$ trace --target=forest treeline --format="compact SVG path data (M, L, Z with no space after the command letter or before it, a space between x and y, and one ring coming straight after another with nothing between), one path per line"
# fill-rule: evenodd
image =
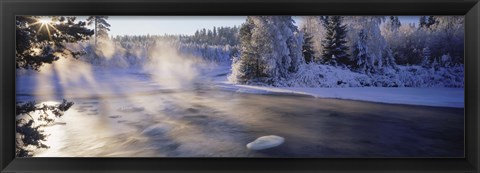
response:
M204 28L199 29L192 35L132 35L110 37L105 45L116 50L101 47L102 43L94 45L90 43L85 45L87 52L86 61L107 66L129 66L143 64L153 58L150 53L159 42L170 45L181 53L200 57L207 61L222 64L231 64L232 70L228 80L233 83L259 85L323 87L359 87L370 86L393 87L463 87L464 31L463 16L420 16L418 23L402 23L397 16L301 16L299 25L289 16L249 16L241 26Z
M309 16L303 17L299 28L295 24L291 16L248 16L246 22L240 27L239 40L240 55L234 58L230 80L234 83L282 86L360 87L367 86L398 87L402 86L411 87L441 86L454 87L463 87L464 34L463 16L420 16L418 26L411 24L402 24L397 16ZM334 76L359 76L350 80Z

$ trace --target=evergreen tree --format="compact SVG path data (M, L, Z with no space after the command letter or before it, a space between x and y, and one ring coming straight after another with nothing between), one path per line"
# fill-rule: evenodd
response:
M248 16L245 23L241 25L239 33L240 47L240 53L241 51L240 57L233 59L232 66L232 74L229 78L229 80L238 83L246 83L250 79L254 78L260 71L259 67L259 63L260 63L258 58L257 53L251 43L254 24L252 17Z
M422 62L422 66L425 67L431 67L431 63L430 65L431 59L431 49L430 51L429 47L425 47L422 52L423 59Z
M215 25L213 28L213 36L216 37L217 35L217 31Z
M388 43L388 47L385 48L384 55L384 60L385 58L390 59L394 59L392 60L397 61L398 60L400 55L398 52L399 48L400 50L400 45L404 45L406 43L401 39L406 39L400 35L405 34L404 31L405 30L401 30L402 26L400 20L399 22L398 16L390 16L390 17L385 25L381 25L381 35L386 39L384 40ZM384 62L388 62L391 60L387 60ZM391 55L392 57L389 56Z
M210 30L208 30L207 34L208 32L207 37L208 38L215 38L213 36L213 32Z
M395 59L393 55L392 49L388 46L384 49L382 60L382 64L384 68L387 68L398 69L396 64Z
M109 27L112 26L106 21L108 18L108 16L89 16L87 19L87 25L92 26L90 25L94 25L95 39L95 44L99 43L98 42L98 39L104 39L108 38L108 31L110 31Z
M231 81L240 83L259 82L274 85L283 85L281 82L288 78L290 74L296 72L300 64L305 63L302 54L302 38L293 22L293 19L289 16L248 16L245 24L243 24L240 30L240 57L234 60L232 67L232 74L230 78Z
M436 24L437 22L436 17L434 16L421 16L419 20L419 28L424 28L428 29L432 27L431 26Z
M72 50L66 47L66 43L75 43L86 40L93 34L92 30L86 28L86 23L82 21L76 22L76 17L42 17L44 18L29 16L16 16L16 68L21 68L38 70L45 63L49 64L57 60L61 57L72 57L77 58L85 52Z
M349 55L347 52L349 48L345 45L347 42L345 38L347 33L346 26L342 24L342 16L330 16L326 25L326 33L325 38L322 42L323 51L322 53L323 59L323 63L328 64L335 65L339 64L346 65L350 65Z
M306 63L310 63L314 61L314 54L315 54L313 46L313 36L311 36L307 31L306 33L306 28L304 28L303 37L304 37L302 50L304 58Z
M423 28L427 27L427 20L426 16L420 16L419 21L419 28Z
M388 24L390 31L394 32L398 31L399 27L400 29L401 23L398 18L398 16L390 16L390 19Z
M354 60L357 62L353 64L353 70L354 68L357 72L358 71L364 72L368 70L367 68L368 52L368 48L367 41L368 37L364 30L361 30L358 35L358 38L355 44L353 52Z
M322 45L322 41L324 38L326 32L325 29L325 25L324 20L325 16L303 16L302 19L301 28L303 28L304 37L311 37L311 41L310 45L312 48L314 54L311 56L315 59L311 60L316 63L320 63L322 62L321 55L323 51ZM304 38L307 39L309 38Z
M375 72L384 68L384 65L394 65L394 63L384 63L389 62L394 58L391 56L392 52L388 50L389 46L385 38L382 34L380 26L385 21L385 17L381 16L350 16L345 18L345 23L347 23L348 28L349 48L355 49L356 44L360 38L359 35L360 32L364 32L368 37L366 37L367 41L366 42L368 48L367 53L366 69L371 72ZM354 66L357 61L353 55L352 60ZM384 59L388 57L390 59Z
M436 16L429 16L426 24L427 28L431 28L429 27L437 23L437 21L435 17Z
M430 48L432 56L440 63L442 64L440 58L444 55L448 55L451 57L449 60L451 64L463 64L464 58L464 22L464 18L461 16L433 16L435 22L430 27L428 31L428 35L429 39L426 41L426 45Z
M224 45L228 44L232 46L233 46L237 45L239 41L238 37L238 33L239 31L238 27L234 26L235 27L213 27L213 30L207 29L196 30L195 34L192 36L183 36L182 41L190 42L193 43L198 44L219 45ZM205 30L205 33L206 31L207 35L203 35Z
M320 16L319 18L320 18L321 23L324 27L328 27L327 26L329 22L329 20L331 16Z
M286 43L286 47L287 47L289 52L287 54L286 58L289 61L285 61L286 63L281 65L287 67L288 73L292 73L297 72L298 69L301 64L305 63L305 59L303 57L303 53L302 51L304 38L303 40L303 34L300 33L296 25L294 25L295 21L293 20L291 16L282 16L277 18L280 20L277 27L282 31L279 35L276 35L281 38L286 37L287 37ZM282 47L279 47L280 50L282 50ZM282 39L278 40L282 41Z

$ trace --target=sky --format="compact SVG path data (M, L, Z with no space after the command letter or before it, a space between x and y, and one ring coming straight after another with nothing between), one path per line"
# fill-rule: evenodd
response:
M179 34L184 35L193 35L196 30L204 28L211 29L215 26L217 27L224 26L240 26L245 21L246 17L244 16L109 16L108 21L111 25L109 34L113 36L120 35L160 35L169 34L175 35ZM418 16L399 16L401 23L418 23ZM293 17L297 25L301 22L300 17Z
M153 35L159 35L170 34L175 35L179 34L186 35L190 35L194 34L196 30L204 28L210 29L214 26L218 27L223 26L233 26L235 25L240 26L245 20L246 16L110 16L108 21L111 26L109 34L114 35L144 35L148 34Z

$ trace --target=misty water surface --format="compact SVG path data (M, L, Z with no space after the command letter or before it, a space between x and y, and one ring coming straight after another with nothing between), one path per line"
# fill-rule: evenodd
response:
M76 103L62 118L56 119L60 124L46 128L46 132L51 134L46 143L52 148L36 152L36 156L73 157L81 156L94 157L279 157L463 157L464 143L463 126L464 122L463 109L389 104L333 99L323 99L297 95L267 95L238 93L220 90L207 80L196 81L184 88L174 88L161 86L151 74L125 71L118 77L111 77L119 71L92 71L98 74L89 79L77 79L95 81L96 85L77 85L60 80L51 85L40 87L43 91L30 94L27 86L17 91L17 100L57 101L63 97ZM286 141L278 147L257 151L248 150L245 145L257 138L266 135L276 135L284 137ZM17 83L38 86L38 80L33 80L23 77ZM58 92L48 93L48 88ZM69 88L63 87L68 84Z

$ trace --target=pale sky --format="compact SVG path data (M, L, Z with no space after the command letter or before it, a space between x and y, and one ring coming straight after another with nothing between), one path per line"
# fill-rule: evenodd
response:
M245 20L247 16L109 16L108 23L111 25L109 34L113 36L120 35L160 35L169 34L173 35L177 34L188 35L193 35L196 30L204 28L211 29L214 27L227 26L233 27L234 26L240 26ZM418 23L418 16L400 16L399 18L402 24L411 23ZM293 17L297 25L301 22L299 17ZM79 17L80 20L84 20L84 17Z
M196 30L204 28L211 29L215 26L217 27L224 26L240 26L245 21L246 17L244 16L109 16L108 22L112 26L109 34L114 35L144 35L148 34L153 35L164 35L165 33L171 35L181 34L186 35L193 35Z

